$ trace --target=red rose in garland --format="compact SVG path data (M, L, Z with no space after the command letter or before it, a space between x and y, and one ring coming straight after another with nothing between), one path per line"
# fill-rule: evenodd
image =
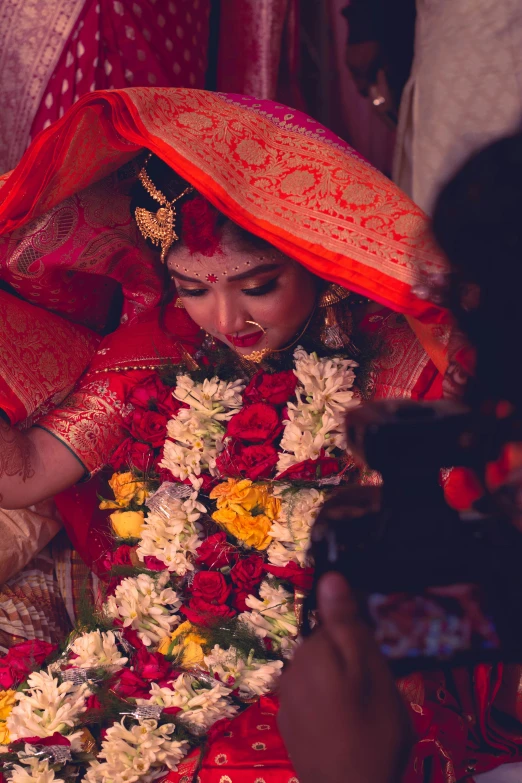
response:
M261 582L264 574L264 563L263 558L257 555L251 555L249 557L239 560L231 570L230 576L235 586L240 590L247 591L252 589Z
M159 412L171 419L181 406L179 402L173 397L171 388L162 383L157 374L155 373L134 386L127 398L127 402L137 408Z
M229 422L227 430L227 436L246 442L253 443L270 443L281 433L282 427L277 410L272 406L265 403L255 403L245 407L232 417Z
M340 469L338 460L332 457L324 455L315 460L307 460L291 466L285 471L277 476L277 480L283 480L294 481L298 480L307 481L314 481L334 475L338 474Z
M144 473L155 469L156 454L149 444L136 441L134 438L128 437L117 449L112 456L110 464L116 470L127 469L134 469Z
M210 625L221 619L229 619L235 616L235 612L226 603L230 595L231 590L222 574L216 571L200 571L195 576L191 586L192 595L188 607L182 607L182 611L191 622L203 625Z
M269 564L264 564L264 570L277 578L290 583L296 588L302 590L311 590L313 583L314 568L303 568L294 562L289 562L286 566L280 567Z
M158 682L167 679L171 672L171 665L164 656L158 653L149 653L146 648L141 648L135 655L132 660L135 674L145 680L149 680Z
M118 695L125 699L130 698L138 698L149 699L150 683L141 678L134 672L129 669L124 669L118 674L115 685L112 687Z
M217 467L221 474L228 477L241 476L253 481L271 477L278 461L278 452L271 444L247 445L237 441L231 441L225 450L221 453L216 462Z
M103 706L96 694L92 694L85 700L85 705L87 710L93 710L97 711L103 709Z
M181 611L191 623L206 626L211 626L219 623L219 619L226 620L232 619L236 615L235 611L225 604L217 605L212 604L200 599L191 599L188 607L181 607Z
M230 594L230 588L227 584L223 575L216 571L200 571L195 576L192 582L191 588L192 598L198 598L217 605L224 604L227 600Z
M135 552L136 547L131 547L127 545L121 545L115 550L106 553L103 560L103 567L106 571L110 571L113 567L120 566L124 566L131 567L135 565L132 559L132 553Z
M127 456L129 448L135 443L134 439L129 437L123 441L120 445L114 452L110 460L110 466L115 470L120 470L128 467L128 463Z
M165 563L153 556L146 556L144 559L144 564L146 568L152 571L164 571L166 568Z
M236 611L240 612L251 611L246 603L246 599L255 592L252 590L244 591L246 590L237 590L233 593L232 602L233 606Z
M252 379L244 391L244 399L250 403L259 402L264 402L274 405L282 405L286 403L294 396L297 383L297 378L293 371L289 370L271 374L265 373L257 373Z
M210 536L203 541L197 550L197 559L196 561L198 565L204 565L211 569L217 570L228 567L237 561L239 554L237 549L228 543L226 535L223 531Z
M71 746L70 740L65 736L58 732L54 732L50 737L36 737L38 736L20 738L16 741L32 745L45 747L60 746Z
M147 443L155 448L159 448L164 444L167 432L167 427L168 417L161 413L154 411L137 408L126 418L126 425L134 438Z
M249 595L253 594L257 595L257 587L261 581L264 575L264 559L256 554L249 557L239 560L231 570L230 574L234 587L232 602L235 609L240 612L249 611L246 601Z
M137 442L133 442L128 450L127 457L127 466L144 473L149 472L155 468L155 455L154 450L145 443Z
M3 689L8 689L21 683L33 671L39 668L44 662L57 648L57 646L43 641L35 640L30 640L13 646L6 655L0 661L0 687Z

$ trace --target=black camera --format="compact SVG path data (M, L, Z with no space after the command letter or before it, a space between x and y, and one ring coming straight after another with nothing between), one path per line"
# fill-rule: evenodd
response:
M378 643L397 674L436 665L501 660L522 661L522 625L519 621L522 592L520 565L522 554L522 535L489 496L470 512L459 513L446 504L440 478L441 469L457 466L471 467L481 476L487 463L497 458L504 442L518 438L519 423L476 414L459 405L442 401L430 404L405 401L385 401L367 404L347 414L347 431L350 450L383 477L381 485L352 487L339 491L324 505L312 529L310 553L315 563L315 583L328 571L339 571L346 577L360 604L363 615L373 625ZM309 633L315 607L315 585L303 608L303 634Z

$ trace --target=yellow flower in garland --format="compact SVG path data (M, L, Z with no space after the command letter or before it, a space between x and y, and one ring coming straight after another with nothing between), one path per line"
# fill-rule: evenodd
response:
M6 721L16 703L16 691L12 690L7 690L3 691L0 691L0 745L6 745L10 744L10 737Z
M141 511L117 511L110 515L112 527L117 537L124 538L140 538L144 520L144 513Z
M217 510L212 514L212 518L226 529L229 533L248 546L260 550L266 549L272 541L269 532L273 521L278 517L281 505L279 499L273 497L266 484L255 484L249 479L238 480L234 479L229 479L213 489L209 497L217 501Z
M9 716L16 702L16 691L12 690L5 690L0 692L0 721L5 721Z
M128 507L132 503L139 505L143 505L149 493L145 483L136 480L131 472L115 473L109 481L109 484L114 493L115 501L103 500L99 506L102 510Z
M180 656L182 665L186 667L201 665L204 663L204 647L206 640L204 637L197 633L197 629L188 621L184 621L169 637L165 637L159 645L158 652L164 655Z
M4 721L0 721L0 745L9 745L11 741L10 738L9 732L7 727L7 723Z

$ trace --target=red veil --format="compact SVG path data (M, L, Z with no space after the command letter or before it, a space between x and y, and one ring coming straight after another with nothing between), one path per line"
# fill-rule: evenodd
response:
M146 147L164 159L226 215L294 257L318 275L367 296L407 315L440 370L445 367L441 325L447 321L443 310L416 297L414 290L426 274L444 270L444 263L433 242L426 217L393 183L362 160L350 147L309 117L272 102L184 89L140 88L96 92L81 99L61 120L39 134L15 170L1 181L0 234L8 238L0 247L1 275L27 298L96 327L102 322L115 279L122 284L127 301L138 309L156 304L162 283L151 259L145 260L121 192L122 166ZM86 279L90 274L102 275L109 291L99 290L99 282ZM46 229L47 246L43 246L42 228Z
M404 314L440 372L445 372L449 314L415 295L427 273L444 272L445 264L433 242L426 217L396 186L366 163L343 142L309 117L272 102L184 89L137 88L94 93L81 99L62 119L38 135L16 169L0 181L0 276L26 300L98 331L104 328L119 283L124 295L123 320L142 335L162 292L162 275L156 258L147 250L129 216L128 187L136 172L129 164L144 147L157 154L231 219L273 244L317 274ZM466 678L450 694L441 678L410 680L404 687L420 737L409 774L411 781L423 781L423 757L433 759L432 781L448 783L466 776L470 752L479 758L482 770L516 754L519 738L489 724L491 703L499 688L500 674L480 669L472 687ZM202 783L289 783L296 780L274 726L274 704L267 699L238 719L235 739L224 736L212 745L201 774ZM90 368L105 370L127 363L125 354L136 349L131 339L115 352L118 329L94 358ZM69 505L83 515L87 504L80 488ZM84 546L92 530L77 525L75 543ZM468 721L461 710L479 716L475 724ZM182 329L182 319L170 327Z

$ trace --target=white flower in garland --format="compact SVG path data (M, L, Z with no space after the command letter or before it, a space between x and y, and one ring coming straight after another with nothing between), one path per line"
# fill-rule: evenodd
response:
M222 449L226 423L242 406L241 394L245 384L240 380L229 382L222 381L215 377L202 383L196 383L187 375L177 377L178 383L172 395L190 407L179 410L176 416L168 422L167 430L169 439L165 442L163 459L160 466L170 470L174 477L183 480L196 476L208 470L211 475L216 474L216 459Z
M174 771L189 749L188 743L170 739L175 730L175 724L169 723L158 726L157 721L145 719L127 729L124 718L120 723L116 723L108 729L99 755L105 762L92 762L84 779L88 783L149 783L165 775L166 769Z
M117 645L115 636L113 632L101 632L99 629L88 633L85 633L77 637L70 646L70 651L77 656L71 662L75 667L84 668L110 667L115 666L123 667L128 661L128 657L123 657Z
M300 347L294 352L295 366L295 373L312 408L318 411L323 411L333 416L343 415L346 409L353 401L353 387L355 379L354 369L358 366L356 362L341 357L319 358L316 353L309 354Z
M183 375L177 377L177 385L172 393L174 397L187 405L193 410L217 421L227 421L241 407L243 403L241 394L244 388L244 382L240 379L230 382L220 380L217 376L198 384L189 376Z
M137 550L138 558L143 562L147 556L153 556L163 562L169 571L181 576L194 569L193 560L197 549L201 543L195 523L206 510L204 506L197 501L197 491L186 500L179 498L170 498L167 506L162 512L150 512L144 522L141 533L141 540Z
M280 497L281 507L277 519L272 524L270 535L273 541L268 550L268 557L271 564L284 568L289 562L294 562L303 567L307 566L307 554L312 526L326 498L325 493L314 488L306 488L294 491L288 485L274 487L274 495Z
M38 759L30 756L27 760L27 766L14 765L9 780L12 783L53 783L58 780L55 776L54 770L50 767L50 763L49 759Z
M176 613L182 604L176 592L166 585L169 580L169 573L165 571L157 577L153 578L145 574L134 577L123 579L116 589L115 594L109 597L105 605L106 614L110 617L123 621L123 626L136 630L142 642L147 646L158 644L166 636L179 624L180 618Z
M293 465L306 460L316 460L322 452L331 453L334 448L345 449L344 416L347 409L358 404L353 391L356 362L338 357L320 359L315 353L309 354L300 347L294 352L295 366L295 374L299 381L296 391L297 402L288 404L288 416L281 441L281 447L285 453L280 455L277 466L277 472L281 473Z
M238 707L232 703L229 697L232 691L220 682L210 685L184 672L168 687L162 687L152 682L149 700L137 699L139 705L154 704L164 707L178 707L181 711L176 715L176 719L197 735L203 735L214 723L223 718L233 718L237 713Z
M246 658L240 654L236 648L232 647L226 650L215 644L210 654L204 657L204 661L209 673L234 691L238 691L240 699L249 699L258 698L263 695L274 690L283 667L282 661L265 661L254 658L252 653Z
M287 591L281 586L273 586L269 581L264 581L261 585L259 591L260 598L251 595L247 597L246 604L253 611L241 613L238 618L261 638L270 640L273 648L281 651L284 656L290 655L295 647L295 639L298 633L297 622L292 594Z
M28 678L26 690L16 693L17 702L7 720L7 727L12 741L25 737L50 737L56 732L67 734L72 745L80 736L80 732L71 734L79 716L85 711L85 700L91 694L88 685L84 683L76 685L69 681L61 682L48 671L33 672Z

